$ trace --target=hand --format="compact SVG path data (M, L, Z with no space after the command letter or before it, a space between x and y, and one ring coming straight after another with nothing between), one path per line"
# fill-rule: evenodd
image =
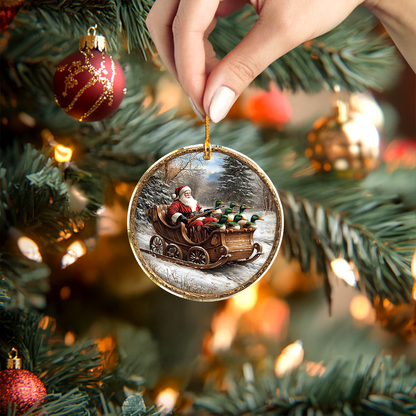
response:
M245 88L269 65L284 54L304 42L327 32L343 21L361 2L374 13L384 25L394 41L411 66L416 72L416 0L340 0L172 0L156 0L148 16L146 23L161 58L167 68L177 79L188 96L195 113L204 121L207 114L214 123L224 118L235 101ZM240 43L219 62L207 37L214 29L218 17L223 17L245 6L251 2L259 16L258 21Z
M187 218L183 215L180 215L177 220L179 222L183 222L181 223L187 224L188 222Z
M195 111L202 119L207 114L214 123L224 118L237 98L256 76L275 60L303 42L327 32L343 21L362 0L208 0L156 0L148 16L146 23L161 58L167 68L177 79L188 96ZM212 46L208 40L208 36L214 28L218 17L226 16L247 4L251 2L259 16L258 21L240 43L220 61L216 57Z

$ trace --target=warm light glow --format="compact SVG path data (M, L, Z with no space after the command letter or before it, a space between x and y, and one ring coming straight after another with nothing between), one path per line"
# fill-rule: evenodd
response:
M121 232L124 225L124 219L126 215L125 209L117 202L110 207L103 206L95 213L98 217L97 226L97 234L100 236L106 236L117 235Z
M234 333L228 329L224 328L225 329L220 329L213 334L211 341L211 348L213 353L217 352L221 350L226 350L230 348L232 341L234 337Z
M343 280L348 284L351 286L356 286L357 283L354 271L351 266L345 259L339 258L337 259L336 259L331 262L331 266L332 270L337 277Z
M115 190L118 195L123 196L131 195L132 186L130 184L123 182L121 182L115 185Z
M40 329L46 330L49 324L50 318L49 316L45 316L40 320L38 325Z
M71 148L70 148L59 144L55 146L55 150L54 154L56 162L68 162L71 160L73 152Z
M370 316L372 312L372 306L369 300L363 295L357 295L351 300L350 307L350 312L353 317L354 318L358 320L364 320Z
M64 342L66 346L70 346L74 344L75 340L75 334L73 332L69 331L65 334Z
M35 261L39 263L42 262L42 257L39 251L39 248L37 244L31 239L27 237L21 237L17 240L17 244L19 248L19 249L24 256L33 261Z
M19 114L18 112L18 117L21 122L29 127L33 127L32 128L36 126L36 122L34 118L26 113L24 112L20 112Z
M163 406L168 412L172 411L176 403L177 399L180 393L171 388L167 388L165 389L159 393L155 400L155 404L158 406Z
M61 288L60 292L60 296L62 300L65 300L69 298L71 293L71 291L70 287L66 286L65 286Z
M235 296L231 299L232 304L239 310L243 312L250 310L254 307L257 301L258 297L258 285L254 285L249 287L239 294Z
M326 369L322 364L322 362L319 363L309 362L306 365L306 371L308 375L313 376L317 376L321 377L324 373Z
M412 296L413 300L415 300L416 302L416 280L413 286L412 292Z
M53 135L49 129L43 129L41 132L41 136L44 141L48 143L52 146L56 145L56 143Z
M81 241L76 241L70 245L67 249L67 251L65 255L64 255L62 259L61 264L62 269L63 269L72 264L76 261L86 253L86 249L85 244Z
M227 305L227 307L222 310L218 313L214 315L211 325L213 333L210 342L210 350L214 353L221 350L226 350L230 348L233 339L237 331L237 326L238 320L240 315L235 313L235 311Z
M302 341L298 340L292 344L288 345L277 358L275 364L275 374L279 377L283 376L286 373L291 371L295 368L299 366L303 360L304 354L303 345Z

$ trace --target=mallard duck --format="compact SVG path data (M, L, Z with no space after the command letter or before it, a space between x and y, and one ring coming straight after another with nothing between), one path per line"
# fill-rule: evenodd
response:
M248 221L248 217L244 214L244 210L246 209L250 209L253 208L245 204L243 204L240 206L240 210L239 214L242 215L242 219L243 218L239 223L240 226L244 226L247 221Z
M207 229L211 231L214 231L219 228L220 232L227 232L228 234L228 230L226 229L226 225L228 218L228 216L224 214L221 217L218 221L219 222L212 222L203 226Z
M230 203L230 208L233 209L236 207L240 207L240 204L238 204L234 201L233 201L231 202Z
M231 232L235 231L240 230L240 226L238 222L242 219L242 216L239 214L238 214L234 216L234 221L229 220L231 219L226 220L228 221L228 228Z
M227 215L229 220L233 221L234 219L234 215L232 215L232 213L236 213L238 211L236 211L231 208L226 208L224 214Z
M258 215L256 214L253 214L249 222L248 220L244 225L244 230L247 231L252 231L257 229L258 227L258 225L256 223L257 220L260 220L264 221L265 220Z
M223 201L221 199L217 199L215 203L215 209L210 215L210 216L219 220L223 214L223 213L220 208L221 205L225 205L225 202L221 202Z

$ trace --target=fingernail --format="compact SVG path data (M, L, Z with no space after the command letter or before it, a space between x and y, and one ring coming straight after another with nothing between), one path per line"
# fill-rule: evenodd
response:
M209 108L209 116L211 120L215 123L219 122L221 120L226 116L230 109L234 101L235 93L228 87L223 86L218 88L214 95Z
M195 105L191 98L189 97L190 104L193 110L198 117L201 121L205 122L205 117L198 109Z

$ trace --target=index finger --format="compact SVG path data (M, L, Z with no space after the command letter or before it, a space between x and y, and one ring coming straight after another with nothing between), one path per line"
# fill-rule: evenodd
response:
M216 20L216 14L219 4L219 0L182 0L179 5L177 13L173 22L172 29L174 41L174 48L175 64L179 81L186 94L190 97L197 107L202 108L202 98L207 77L207 64L212 65L212 61L216 60L214 50L207 40L208 34L212 31L215 26Z

